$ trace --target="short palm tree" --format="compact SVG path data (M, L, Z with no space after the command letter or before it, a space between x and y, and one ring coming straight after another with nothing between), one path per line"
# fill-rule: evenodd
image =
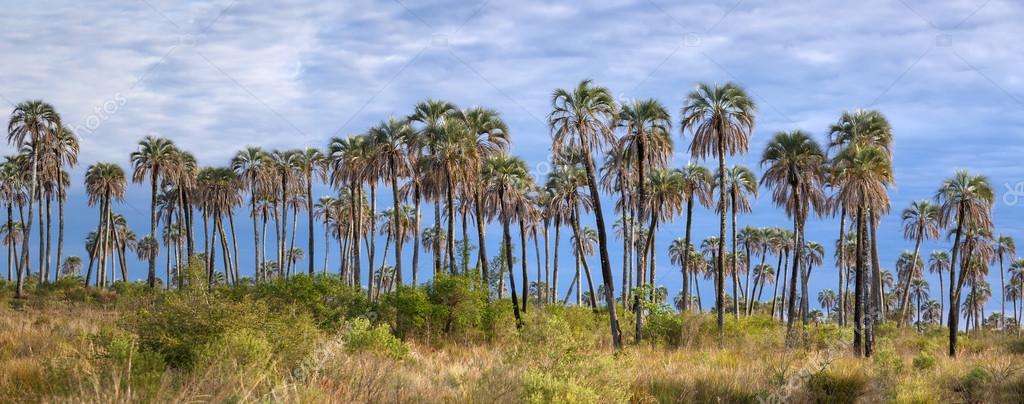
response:
M731 250L733 254L729 265L733 278L733 296L736 302L733 306L734 319L739 317L739 268L737 264L737 244L738 234L736 229L737 217L738 213L751 213L750 197L756 198L758 191L758 184L756 176L750 169L742 165L736 165L726 170L725 174L726 184L725 193L721 194L717 208L720 210L724 209L731 213ZM721 177L721 174L715 176Z
M684 242L687 245L692 245L692 222L694 203L697 202L706 208L711 206L713 198L713 184L714 180L711 172L707 168L691 162L681 168L680 173L686 197L686 218ZM689 260L683 261L683 285L682 292L684 300L688 300L690 295L689 285L690 283L688 278L690 273L688 269Z
M912 202L910 207L904 210L901 215L903 223L904 238L916 240L912 260L913 264L919 261L920 247L923 240L940 238L941 226L941 214L939 207L926 200ZM910 297L910 293L903 293L899 311L901 315L897 324L901 325L910 321L908 317L908 308ZM901 288L904 292L908 290L913 277L907 276Z
M944 290L943 273L950 270L950 263L948 253L942 250L935 250L930 254L928 262L928 272L930 273L937 274L940 284L939 293L940 297L939 306L940 312L938 316L938 320L941 324L944 311L944 301L943 292Z
M836 294L834 290L828 289L823 289L818 293L817 299L822 308L826 309L826 317L831 317L831 310L836 300Z
M512 269L512 247L509 227L511 222L515 217L516 198L521 196L516 194L517 183L528 177L525 163L520 159L501 153L486 161L482 175L487 185L487 197L488 203L498 215L502 223L503 233L504 260L509 276L509 284L513 306L513 311L518 327L522 327L522 322Z
M750 136L753 130L756 107L751 97L738 84L710 85L702 83L687 96L682 111L681 127L683 131L689 130L694 136L690 147L691 155L695 158L717 157L718 163L718 179L719 195L727 195L725 160L728 155L741 154L747 151ZM717 253L716 278L716 305L718 312L717 322L720 339L724 338L724 294L725 246L722 242ZM724 209L720 211L720 239L724 240L726 236L726 213Z
M999 262L1000 284L1000 291L1005 290L1006 285L1004 279L1004 271L1005 273L1004 260L1008 258L1012 259L1016 254L1015 241L1011 236L1001 235L995 240L994 251ZM1000 299L1000 321L999 326L1001 330L1004 329L1005 323L1005 303L1006 299Z

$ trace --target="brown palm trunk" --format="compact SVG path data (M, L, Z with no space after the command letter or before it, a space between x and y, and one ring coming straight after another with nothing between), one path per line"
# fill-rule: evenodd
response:
M683 286L682 291L682 295L684 302L684 311L689 308L690 294L690 290L689 279L690 275L689 270L689 257L691 241L691 232L694 198L692 191L687 200L687 209L684 240L685 246L685 252L682 267Z
M403 236L402 222L404 219L404 213L402 212L401 201L399 197L397 181L397 175L392 174L391 179L393 202L393 214L396 215L392 219L394 230L394 245L395 249L394 256L395 263L394 270L394 274L397 284L401 285L403 280L402 275L402 252ZM396 163L392 161L392 168Z
M841 207L841 215L839 234L837 245L837 261L838 278L839 308L837 315L840 326L846 326L846 295L844 285L845 279L847 275L845 255L845 238L846 206Z
M947 319L948 323L949 340L948 353L949 357L956 357L956 347L958 332L960 293L964 275L965 267L961 265L959 278L957 275L957 267L960 243L964 221L964 209L962 205L957 208L957 223L950 261L949 310Z
M478 238L479 250L478 263L478 268L480 272L483 286L485 291L489 291L489 275L486 248L485 232L486 230L484 219L483 207L479 190L475 190L474 195L475 215ZM490 294L486 293L487 298L490 299ZM435 258L439 255L435 252Z

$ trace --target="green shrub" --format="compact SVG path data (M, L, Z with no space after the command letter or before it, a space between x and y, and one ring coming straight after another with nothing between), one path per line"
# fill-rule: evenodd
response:
M301 307L310 313L320 329L330 332L336 331L346 319L369 315L372 306L362 291L348 286L339 277L331 275L319 275L312 277L305 275L298 275L287 279L276 279L260 283L253 286L242 286L219 290L218 293L240 299L248 297L266 302L272 307Z
M465 334L479 329L481 323L486 297L483 292L474 288L474 281L470 276L448 275L440 275L424 286L430 302L433 306L431 313L432 328L439 330L446 334L458 333Z
M915 369L919 371L929 371L935 368L936 364L936 358L929 353L923 351L914 357L912 364Z
M846 375L826 370L813 374L807 379L806 384L807 391L814 402L825 403L854 403L863 395L866 390L867 384L867 379L858 374L852 375Z
M989 371L981 367L976 367L971 369L968 373L961 377L953 390L960 395L963 401L968 403L985 402L989 392L987 390L992 380L992 376Z
M411 336L424 335L428 315L432 309L426 293L422 289L406 286L400 286L397 290L382 297L380 306L381 320L390 323L396 335L404 339Z
M225 370L250 367L268 366L274 355L272 344L261 334L252 330L241 330L225 334L203 347L199 355L199 363L205 368Z
M649 341L671 347L678 347L681 341L683 322L682 317L673 313L653 313L646 321L643 328L643 336Z
M389 332L388 328L385 324L372 325L368 319L358 318L349 322L343 334L343 339L346 349L351 352L370 352L394 359L401 360L408 354L409 350L407 345Z

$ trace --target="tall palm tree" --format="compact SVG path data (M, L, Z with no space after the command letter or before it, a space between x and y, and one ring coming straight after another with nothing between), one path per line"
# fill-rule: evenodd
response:
M375 147L374 156L376 160L374 164L379 166L381 176L388 179L392 188L393 208L396 212L400 210L401 201L399 197L398 180L409 175L411 162L406 148L415 131L407 120L399 120L392 117L372 128L367 133ZM404 237L397 237L395 241L395 264L394 268L397 284L402 285L402 262L401 251ZM392 234L404 234L401 220L395 220L391 222L395 227Z
M718 157L718 169L719 195L727 195L725 160L727 156L746 153L753 129L756 107L751 97L739 86L733 83L711 86L702 82L687 97L681 113L682 117L681 126L683 131L689 130L694 136L690 147L691 155L696 158ZM725 244L721 243L717 254L716 279L716 305L718 312L717 322L720 339L724 338L724 296ZM720 212L720 240L726 240L726 213L723 208Z
M824 195L822 191L825 179L825 156L820 146L807 133L800 131L778 132L769 142L761 159L761 166L767 168L760 182L773 190L773 200L775 204L784 207L786 212L793 220L794 246L804 245L804 224L809 213L814 212L820 216L826 207ZM793 321L796 316L796 284L802 258L802 248L793 248L793 264L790 276L790 286L787 326L787 342L793 342Z
M1004 261L1008 256L1011 260L1016 254L1015 241L1011 236L1001 235L995 240L995 253L999 262L1000 284L1000 291L1005 290L1004 273L1005 272ZM1000 299L1000 319L999 326L1000 330L1004 330L1005 322L1005 298Z
M283 268L287 267L286 261L287 245L287 230L289 201L296 195L295 186L300 183L296 179L298 167L301 161L302 152L297 150L275 150L269 154L270 163L274 174L275 188L278 195L277 203L280 225L277 236L278 262Z
M937 250L931 253L928 262L928 270L930 273L937 274L940 282L939 295L940 295L938 320L941 324L944 311L944 299L942 291L944 290L943 279L943 272L950 271L950 261L947 251Z
M503 232L504 260L508 273L514 314L518 327L522 327L522 321L518 299L515 290L515 278L512 271L512 247L509 226L515 215L515 207L517 199L523 196L516 194L517 183L525 180L528 176L525 163L521 159L500 153L485 162L482 175L487 185L487 190L486 194L488 203L498 214L502 223Z
M11 114L8 126L8 142L13 144L19 149L27 144L36 145L47 143L58 131L62 127L61 118L53 106L41 100L29 100L17 104ZM32 146L29 160L31 177L29 183L27 220L24 225L24 234L21 253L23 265L17 272L16 298L22 298L24 291L24 278L28 270L30 236L32 228L33 216L33 202L37 197L39 166L39 148Z
M69 179L65 178L68 174L64 171L64 167L74 167L78 162L78 155L80 150L79 143L76 136L70 128L62 125L51 145L56 170L60 178L56 181L57 187L58 217L58 227L57 250L56 258L55 262L57 266L61 265L63 253L65 218L65 202L67 198L67 193L65 185ZM59 268L55 268L55 273L59 273Z
M125 174L122 168L116 164L103 162L94 164L88 168L85 174L85 183L86 191L89 196L88 201L89 207L100 203L100 218L96 233L98 237L91 254L99 258L99 268L97 275L96 284L101 287L105 285L106 257L110 255L113 243L112 239L114 235L111 230L114 226L112 208L112 202L117 201L122 201L127 187ZM85 281L87 287L91 273L87 274Z
M655 236L659 222L672 220L675 216L681 212L683 202L685 198L682 174L678 170L658 169L649 173L646 179L651 192L649 196L645 195L641 200L641 209L650 219L650 224L646 232L647 236L641 251L642 255L651 255L648 284L653 288L657 287L656 282L656 263L654 257ZM642 331L643 305L637 304L636 327L636 342L640 342ZM644 270L641 265L639 273L643 274Z
M178 152L173 142L169 139L149 135L139 142L137 151L131 153L130 158L133 166L132 183L141 183L149 179L151 187L150 221L151 227L150 237L155 237L157 224L156 202L159 182L170 175L170 171L174 170ZM148 260L148 269L147 282L150 288L154 288L156 284L156 256L155 252L151 255L146 255Z
M986 177L972 175L962 169L945 181L936 193L936 199L941 206L943 225L955 222L954 241L950 255L950 281L949 290L950 304L948 320L949 338L949 356L955 357L960 305L960 298L966 270L965 266L958 261L961 247L960 243L966 226L976 228L991 228L991 209L994 204L995 195ZM957 267L960 263L960 273L957 277Z
M919 258L921 244L923 240L940 238L941 228L941 214L939 207L926 200L912 202L910 207L906 208L901 214L905 239L912 239L916 241L911 262L917 263ZM903 293L900 306L900 317L897 324L901 325L909 321L908 308L910 297L910 293ZM902 291L908 291L913 277L909 275L901 286Z
M613 279L608 251L609 247L607 237L603 210L601 204L592 153L603 146L614 142L613 124L618 113L616 104L610 91L606 88L594 85L590 80L583 80L573 90L556 89L552 96L552 111L548 118L549 127L552 131L553 143L552 148L556 155L567 147L577 147L584 151L584 166L593 203L599 242L599 247L606 304L609 314L612 341L615 349L621 349L622 345L621 330L619 326L615 303Z
M736 261L738 257L737 251L737 234L736 225L738 213L751 213L750 197L756 198L758 191L758 184L756 176L750 169L742 165L735 165L726 170L725 176L726 186L724 193L720 195L718 206L719 210L725 209L731 213L731 250L733 254L729 264L733 278L733 294L735 302L733 309L734 319L739 317L739 283L738 279L739 269ZM723 177L719 173L717 177Z
M481 279L486 282L490 280L486 277L487 271L487 257L485 237L485 213L481 194L479 177L485 161L497 154L508 150L511 140L508 126L497 111L479 107L474 107L459 112L456 116L460 122L468 139L467 144L472 146L470 150L472 163L468 167L464 177L468 184L469 191L472 195L472 202L476 222L478 241L478 267L481 272Z

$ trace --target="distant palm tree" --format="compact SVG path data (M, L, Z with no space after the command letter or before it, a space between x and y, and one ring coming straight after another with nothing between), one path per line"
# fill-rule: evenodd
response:
M678 170L658 169L649 173L646 180L650 188L651 194L641 199L641 210L647 213L650 218L650 225L647 231L647 238L644 246L641 250L643 255L650 255L649 285L653 288L657 287L656 282L655 237L659 222L672 220L676 215L680 213L685 196L685 190L682 175ZM642 333L643 305L638 304L636 319L636 342L640 341ZM641 265L640 276L644 271Z
M706 208L712 204L713 186L713 178L711 172L707 168L691 162L681 168L680 172L686 197L686 218L684 244L688 245L692 245L691 236L692 218L693 214L694 202L698 202ZM689 276L690 272L688 268L689 260L683 261L683 300L689 301Z
M263 150L257 147L249 146L236 153L230 164L244 187L246 187L250 197L250 205L254 239L254 264L257 269L262 267L260 238L256 212L257 208L257 200L262 197L261 192L265 194L270 178L268 156ZM256 281L260 281L259 271L257 271Z
M82 267L82 259L77 256L68 256L64 261L61 267L60 273L62 277L67 276L80 276Z
M622 348L621 330L619 326L615 303L613 279L608 252L609 246L606 233L604 214L601 204L592 153L604 144L614 143L614 133L612 129L618 113L616 104L609 89L591 84L591 80L583 80L573 90L556 89L552 96L552 111L547 120L553 136L553 150L557 156L566 148L580 148L584 153L584 166L588 181L590 196L594 206L594 212L599 240L599 247L603 281L606 293L605 298L608 310L613 345L617 350Z
M714 156L718 159L719 195L726 195L727 191L725 161L727 155L741 154L747 151L750 136L753 130L756 107L751 97L738 85L731 83L711 86L701 82L687 97L682 112L681 126L683 131L689 130L694 136L690 149L693 158L706 158ZM716 305L718 312L717 324L720 339L724 339L724 294L725 246L722 242L717 253L716 278ZM726 211L720 208L720 240L726 240Z
M110 255L113 243L112 239L114 235L111 230L114 225L113 221L112 202L123 200L127 186L125 173L121 167L112 163L96 163L89 167L85 174L85 183L89 206L100 205L100 217L96 232L97 236L91 255L99 258L99 268L97 272L96 284L99 288L106 286L106 257ZM91 275L92 265L84 280L87 286Z
M942 324L942 316L945 311L944 306L944 299L943 290L944 292L943 272L946 272L950 270L950 263L947 251L935 250L930 255L928 263L928 269L929 273L937 274L939 279L940 284L939 293L940 297L939 306L940 312L938 316L938 322Z
M322 151L315 148L307 147L299 152L296 166L298 172L302 178L302 182L305 186L305 193L304 197L306 205L307 216L308 256L308 273L311 277L315 272L314 268L315 254L314 229L314 212L312 190L312 186L315 179L319 179L322 181L326 179L326 158Z
M147 261L152 257L159 254L159 243L156 239L149 235L147 235L137 242L135 251L140 261ZM170 279L166 280L169 284Z
M1001 235L996 239L995 246L995 253L999 261L1000 285L1000 291L1005 290L1004 273L1005 272L1004 261L1008 256L1011 260L1016 254L1015 241L1011 236ZM1003 331L1005 324L1005 303L1006 299L1001 299L1000 306L1000 319L999 328Z
M912 202L910 207L904 209L901 215L903 222L904 238L916 240L911 262L917 264L920 251L920 246L923 240L940 238L941 228L941 214L939 207L926 200ZM910 321L907 314L910 297L910 293L903 293L900 306L900 317L896 325L901 325ZM909 290L910 284L914 278L913 274L905 278L900 288L905 292Z
M982 176L974 176L965 171L957 171L953 176L945 181L936 194L936 198L941 206L943 224L948 224L955 220L954 239L950 262L950 287L949 291L950 303L948 320L949 338L949 356L955 357L960 305L960 297L966 270L961 263L960 275L957 276L957 266L961 247L960 243L965 227L987 228L991 227L991 210L995 200L995 195L986 177Z
M922 310L922 301L928 300L929 294L929 284L923 279L919 278L910 283L908 290L910 292L905 294L912 296L917 301L917 307L916 311L918 316L917 323L918 332L920 331Z
M831 309L835 303L836 299L836 294L833 290L829 289L825 289L819 292L817 299L822 308L826 309L826 318L831 317Z
M804 245L804 224L810 211L821 214L825 207L825 198L822 190L825 179L825 156L820 146L807 134L801 131L778 132L768 144L761 160L761 166L767 168L760 182L773 190L773 200L776 205L783 207L788 215L793 219L794 246ZM790 277L790 286L787 326L787 342L793 342L793 321L797 314L796 305L796 286L803 248L793 248L793 265Z
M424 181L419 162L423 157L424 152L433 154L433 150L430 146L432 137L444 128L443 121L459 109L453 104L447 101L428 99L415 105L414 112L407 118L412 123L417 122L423 125L409 139L407 146L411 153L413 190L414 207L416 211L415 238L420 239L418 232L421 227L420 220L420 200L425 191L422 182ZM418 274L419 240L414 247L413 264L413 276L415 285ZM435 227L440 227L440 217L439 198L427 196L429 199L433 199L435 203L434 215ZM487 257L481 253L482 260L481 267L485 281L487 274L486 262ZM434 254L434 269L435 273L440 270L440 255ZM435 251L440 250L440 245L433 245L428 249Z
M808 320L807 316L810 311L809 305L810 297L808 286L809 280L813 267L820 266L823 262L825 252L824 246L817 242L813 241L805 242L803 250L804 262L805 268L802 273L801 278L801 308L800 308L802 319L804 325L808 325Z
M56 266L60 266L62 261L64 240L65 214L65 202L67 198L66 184L70 181L64 167L74 167L78 162L78 155L80 150L79 143L76 136L70 128L62 125L60 129L57 133L50 147L58 178L55 182L57 186L58 218L58 236L57 245ZM55 274L60 274L58 268L54 269Z
M758 184L756 176L750 169L742 165L734 165L726 171L725 176L726 185L725 192L719 197L718 210L727 209L731 214L731 243L732 259L729 265L733 278L733 296L735 300L733 307L734 318L738 318L740 301L739 286L739 269L736 259L738 234L736 229L737 213L751 213L750 197L756 198L758 193ZM749 253L747 262L749 267ZM721 177L721 174L715 176Z

